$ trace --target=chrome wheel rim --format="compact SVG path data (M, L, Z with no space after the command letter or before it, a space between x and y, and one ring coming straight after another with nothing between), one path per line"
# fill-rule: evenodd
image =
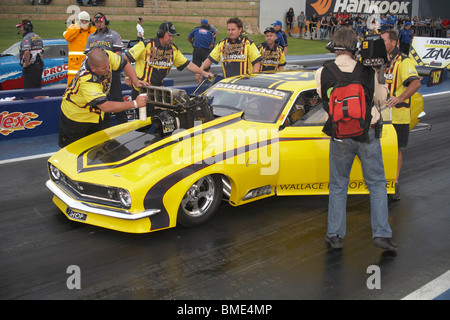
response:
M214 180L211 176L207 176L202 178L192 185L186 193L181 203L181 205L185 213L193 217L199 217L205 214L211 206L214 200L215 186Z

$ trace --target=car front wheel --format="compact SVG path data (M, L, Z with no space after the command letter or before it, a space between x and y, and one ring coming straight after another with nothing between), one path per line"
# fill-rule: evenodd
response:
M178 212L178 222L182 225L188 227L192 227L205 222L216 212L221 202L223 189L221 180L219 176L210 175L202 178L197 181L188 189L181 202Z

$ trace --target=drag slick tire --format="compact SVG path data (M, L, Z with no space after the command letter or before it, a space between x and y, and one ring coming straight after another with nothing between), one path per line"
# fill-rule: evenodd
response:
M178 212L178 218L177 216L178 223L186 227L193 227L203 223L210 219L217 210L219 208L222 197L223 188L220 176L214 175L208 175L198 180L187 190L181 202Z

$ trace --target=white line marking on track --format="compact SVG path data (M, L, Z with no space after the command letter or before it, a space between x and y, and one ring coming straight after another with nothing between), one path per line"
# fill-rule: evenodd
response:
M450 289L450 270L435 279L401 299L403 300L431 300Z
M49 153L41 154L29 156L17 158L2 160L0 160L0 165L8 163L23 161L27 160L31 160L40 158L45 157L50 157L56 152L53 152Z

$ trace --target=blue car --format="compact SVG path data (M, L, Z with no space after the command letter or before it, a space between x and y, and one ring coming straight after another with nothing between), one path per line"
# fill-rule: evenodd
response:
M41 84L44 86L60 83L67 83L68 55L68 42L64 39L43 39L44 51L44 67ZM19 50L20 42L17 42L0 54L0 90L23 89L23 84L22 67L19 62Z

